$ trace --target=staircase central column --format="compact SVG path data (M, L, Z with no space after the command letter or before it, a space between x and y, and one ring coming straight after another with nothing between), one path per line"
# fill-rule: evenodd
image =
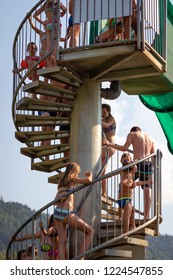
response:
M101 168L101 107L100 86L100 82L90 80L89 76L84 76L83 83L78 92L78 94L75 100L75 103L71 117L70 140L70 155L71 161L77 162L81 167L81 172L80 176L84 177L84 172L87 170L93 170L93 177L95 178L99 172ZM101 190L99 184L92 185L92 190L82 206L79 211L78 215L83 219L89 224L93 226L96 232L100 221L100 206ZM71 243L70 245L72 249L70 255L72 256L76 255L77 243L83 242L82 236L79 232L73 231L71 235ZM76 196L76 207L80 204L81 200L89 187L79 192ZM95 237L94 243L96 243L96 239Z

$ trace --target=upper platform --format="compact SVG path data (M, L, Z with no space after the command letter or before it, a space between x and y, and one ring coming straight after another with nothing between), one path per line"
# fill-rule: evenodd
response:
M114 42L110 44L99 44L85 47L70 49L60 49L61 64L73 71L77 71L81 75L89 74L91 79L95 79L101 81L101 82L118 80L121 81L122 89L128 94L139 94L143 93L148 94L161 93L173 90L173 84L165 79L165 72L166 62L160 59L161 58L151 51L153 50L147 47L143 50L137 50L137 40L130 42Z
M58 55L62 65L73 71L77 72L81 75L89 74L90 78L101 81L112 81L117 80L121 81L122 89L128 94L160 94L173 91L172 79L169 69L167 60L168 56L167 50L168 50L167 31L171 29L167 15L167 1L150 0L140 1L129 0L125 1L121 0L117 2L109 0L105 1L97 0L90 1L86 6L86 1L74 0L74 23L80 23L80 28L78 44L68 47L68 41L65 48L60 48ZM122 32L118 39L118 28L114 28L114 40L112 40L111 33L112 31L110 27L105 30L105 18L109 19L113 17L122 22ZM107 38L103 35L103 30L107 32ZM100 41L95 43L98 34Z

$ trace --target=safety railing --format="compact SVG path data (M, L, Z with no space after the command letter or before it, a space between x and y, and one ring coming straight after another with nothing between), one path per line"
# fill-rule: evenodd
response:
M43 80L45 79L37 75L37 69L41 67L55 66L61 58L60 53L62 49L70 51L84 47L90 48L95 47L100 47L112 44L124 44L137 43L137 49L144 50L146 47L155 57L165 63L166 58L166 30L167 8L167 1L150 0L126 1L105 1L97 0L89 1L81 0L83 1L74 0L73 19L71 23L71 13L68 0L61 0L49 1L41 0L28 12L19 27L16 33L13 46L14 77L13 82L13 92L12 113L15 127L17 131L41 131L41 125L35 126L19 126L16 122L16 114L23 115L38 115L38 111L17 109L17 105L22 98L31 96L28 92L23 92L23 85L36 80ZM36 51L32 57L28 52L30 43L33 43ZM108 18L112 18L116 19L111 23L107 23ZM51 23L48 18L50 12L53 14ZM106 39L101 34L104 30L106 33ZM32 146L33 143L27 143L26 146ZM62 4L66 9L66 14L63 10ZM50 1L50 7L45 6ZM40 142L34 144L39 146ZM59 144L56 140L54 144ZM41 98L38 94L37 98ZM98 42L98 35L100 38Z
M15 103L23 97L22 84L29 82L28 78L31 78L33 72L39 67L51 66L56 64L47 61L52 55L56 56L56 61L60 60L59 50L64 49L69 49L77 47L89 47L99 43L99 46L106 44L130 44L130 42L137 42L137 48L143 50L147 47L156 57L162 61L166 62L166 31L167 9L167 0L160 1L156 0L133 0L105 1L97 0L89 1L81 0L83 1L74 0L74 9L73 22L70 16L69 5L68 0L57 1L40 0L27 14L19 27L14 40L13 53L14 69L20 69L23 61L24 71L14 74L14 83L13 90L14 94L13 109L13 116L15 113ZM37 58L39 58L30 69L27 69L25 58L26 58L27 47L30 42L34 42L37 48ZM46 13L48 9L45 5L47 2L51 2L49 9L52 9L52 22L48 21ZM66 8L66 14L62 9L61 5ZM108 19L112 19L116 19L108 23ZM45 41L46 46L43 46L43 41Z
M85 248L84 242L86 241L83 236L88 234L87 229L84 227L82 236L81 236L74 224L72 229L69 215L69 224L67 224L66 232L67 236L65 241L66 251L66 259L79 259L84 256L87 260L92 253L109 246L116 246L116 242L128 235L136 233L137 231L154 223L152 227L155 231L155 235L159 235L159 231L158 227L161 220L162 211L161 206L161 163L162 153L158 150L157 152L145 158L114 170L93 180L91 186L91 190L89 200L91 204L90 206L92 210L93 196L93 191L95 187L100 188L102 180L106 178L108 191L108 197L103 203L100 194L100 213L98 213L100 220L99 224L95 224L92 214L89 220L86 221L86 217L85 200L88 187L85 185L79 186L69 191L67 195L63 193L63 198L65 199L73 193L77 201L76 210L75 214L78 215L77 206L81 202L77 199L78 195L78 192L83 191L83 201L82 206L84 210L81 219L94 229L94 234L90 240L89 248L83 250L83 252L79 254L78 247L82 244L83 248ZM22 252L24 252L27 259L57 259L61 257L56 254L61 245L61 226L57 229L56 219L50 221L50 216L54 213L55 205L61 199L55 199L40 209L19 228L13 236L8 246L6 255L7 259L17 259ZM136 186L133 190L133 194L131 194L132 202L134 210L135 227L131 228L125 232L124 227L123 216L120 215L117 209L118 205L120 183L122 179L122 174L130 175L131 171L135 164L139 167L141 163L151 164L153 169L147 170L143 170L147 177L152 178L151 188L144 184L144 189L141 188L136 181ZM149 203L149 216L146 220L144 217L145 207L145 202ZM115 214L109 220L109 208ZM104 231L104 237L102 234L102 224L103 220L106 231ZM109 236L109 227L111 224L112 237ZM145 189L151 192L149 196L145 193ZM72 231L76 238L71 239ZM107 205L107 210L104 206L102 209L102 204ZM102 217L102 213L105 213L103 219ZM76 241L81 241L80 245ZM122 184L120 188L124 188ZM110 206L110 201L112 202Z

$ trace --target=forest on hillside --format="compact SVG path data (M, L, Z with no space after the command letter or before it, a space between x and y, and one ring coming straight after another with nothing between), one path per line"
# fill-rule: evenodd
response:
M22 224L29 218L34 214L35 210L31 210L27 205L22 205L21 203L15 202L4 202L3 198L1 196L0 201L0 260L5 259L5 255L7 246L11 238L11 237ZM171 235L162 235L156 238L152 237L146 237L149 242L149 246L146 250L146 255L148 260L173 260L173 236Z

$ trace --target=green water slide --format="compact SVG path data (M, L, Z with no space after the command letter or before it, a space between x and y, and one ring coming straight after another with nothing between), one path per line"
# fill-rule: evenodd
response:
M142 92L139 96L139 97L142 103L149 109L154 111L159 121L164 133L168 143L168 148L171 154L173 154L173 91L168 92L159 94L156 91L156 94L150 95L143 95ZM167 16L167 71L164 75L163 73L163 78L164 78L172 84L173 84L173 6L169 0L168 1L168 6L167 4L168 9Z

